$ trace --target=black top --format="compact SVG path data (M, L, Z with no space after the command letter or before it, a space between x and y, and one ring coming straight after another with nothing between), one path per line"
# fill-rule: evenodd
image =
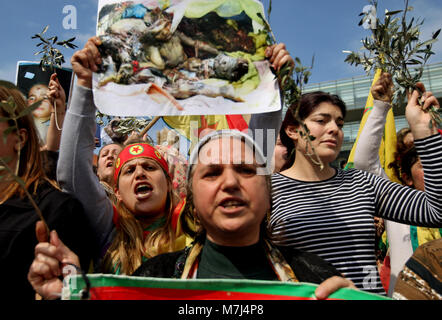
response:
M201 257L198 268L197 278L202 279L212 279L216 278L239 279L272 280L277 280L277 277L266 257L264 248L261 242L250 246L242 247L228 247L218 245L206 239L205 244L202 250Z
M301 282L306 282L318 284L333 276L341 276L341 274L330 264L314 254L287 247L277 247L293 270L297 278ZM167 278L180 278L183 271L186 258L190 251L190 247L185 248L187 249L171 253L162 254L152 258L143 263L131 276ZM243 274L249 273L242 269ZM259 279L262 280L269 280L267 279ZM263 254L264 257L264 249Z
M0 293L0 300L7 299L31 300L35 298L35 293L27 278L28 272L34 258L34 250L37 243L35 232L36 223L40 219L27 198L21 199L17 196L10 199L0 206L0 273L2 277ZM78 255L82 264L82 268L87 271L92 257L91 238L91 232L84 215L82 206L78 200L69 195L57 190L48 183L43 183L38 189L34 199L41 211L51 231L56 230L62 242Z

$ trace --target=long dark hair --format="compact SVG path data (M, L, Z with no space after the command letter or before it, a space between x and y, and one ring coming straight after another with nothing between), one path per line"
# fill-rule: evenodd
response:
M331 103L339 108L344 118L346 115L346 106L342 99L337 95L331 94L321 91L316 91L309 93L303 94L300 102L299 117L301 121L307 118L321 103L326 102ZM295 146L293 140L287 135L285 130L289 126L299 126L300 124L298 120L294 117L296 105L291 105L288 109L283 120L279 134L282 143L287 149L289 159L285 167L287 168L294 164L295 157Z
M45 181L58 188L56 182L51 180L46 176L43 164L43 159L40 150L40 140L31 114L28 114L17 119L18 130L23 129L27 130L27 138L26 142L22 148L20 154L18 175L25 184L26 188L31 194L35 194L39 185ZM11 97L13 98L17 108L18 114L27 108L27 104L22 94L16 86L3 81L0 84L0 101L6 101ZM25 192L16 181L12 181L8 187L3 192L0 201L5 201L17 194L21 197L25 197ZM9 120L8 125L13 126L16 124Z

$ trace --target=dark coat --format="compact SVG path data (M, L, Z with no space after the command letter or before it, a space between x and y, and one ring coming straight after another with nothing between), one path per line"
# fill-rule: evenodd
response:
M291 267L300 282L306 282L318 284L330 277L335 276L342 276L333 266L316 255L287 247L277 247L283 255L287 262ZM131 276L167 278L180 278L183 271L187 256L190 250L189 247L183 250L171 253L162 254L152 258L143 263Z
M0 299L31 300L35 298L35 293L27 278L28 272L34 258L34 250L37 243L35 232L35 226L39 218L28 198L13 197L0 206L0 273L2 279ZM57 190L48 183L44 183L38 189L34 199L41 211L51 231L56 230L62 242L79 256L83 270L88 270L92 255L91 240L92 233L89 227L81 204L78 200L67 194Z

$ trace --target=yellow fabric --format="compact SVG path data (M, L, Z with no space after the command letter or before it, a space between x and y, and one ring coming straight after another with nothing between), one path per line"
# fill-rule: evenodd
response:
M224 17L230 17L235 16L240 14L244 11L249 17L258 23L262 24L262 21L258 15L259 13L263 17L265 16L263 4L256 0L214 0L210 1L204 0L191 0L185 10L185 16L188 18L199 18L205 15L210 12L216 12L219 16Z
M379 154L380 160L382 167L390 179L395 182L400 183L398 179L396 179L393 170L388 168L388 164L394 160L394 154L396 150L396 130L394 120L393 110L391 108L388 113L385 126L384 133L379 150ZM354 157L355 151L359 137L364 127L368 117L373 107L373 102L374 100L370 89L365 108L363 117L362 117L356 140L355 141L349 156L348 161L349 165L352 166L354 161ZM378 69L375 74L371 87L376 83L380 76L383 70Z
M439 239L441 238L441 234L440 233L439 228L431 228L421 227L417 227L417 232L418 244L419 246L425 243L429 242L433 240Z

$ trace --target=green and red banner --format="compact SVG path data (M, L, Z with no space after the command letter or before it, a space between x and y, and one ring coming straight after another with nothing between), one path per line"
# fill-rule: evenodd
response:
M307 283L293 283L273 281L212 279L204 280L199 279L191 280L151 278L94 274L87 276L90 287L88 297L92 300L315 300L314 292L318 285ZM348 288L342 288L331 295L328 300L390 300L382 296ZM82 291L87 290L87 284L82 276L68 277L67 284L63 291L63 299L74 300L80 300Z

